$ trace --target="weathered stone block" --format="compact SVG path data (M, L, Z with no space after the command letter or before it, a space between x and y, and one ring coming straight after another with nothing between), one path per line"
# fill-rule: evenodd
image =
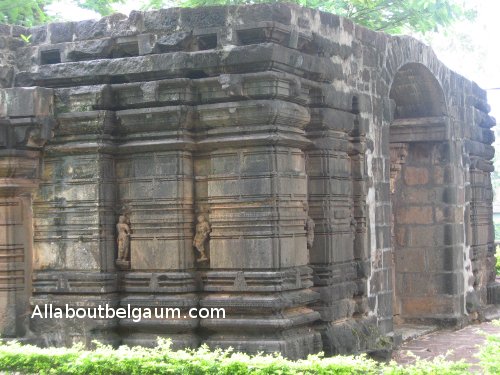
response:
M5 117L22 117L51 116L53 115L53 90L40 87L34 87L32 88L14 88L5 90L5 97L7 109Z
M194 252L187 252L186 249L191 249L192 243L191 239L181 240L164 240L154 237L153 240L137 240L132 239L131 248L131 266L133 270L144 271L153 269L160 270L173 270L182 269L194 262Z
M377 249L380 249L389 248L391 244L391 239L392 237L390 227L387 223L386 225L380 225L377 230L376 235L376 243Z
M488 302L492 304L498 304L500 300L500 284L498 283L492 283L488 285L488 290L487 288L488 294Z
M355 117L352 113L344 111L340 111L335 109L329 108L313 108L311 111L311 126L318 126L327 128L335 130L343 131L347 133L353 129L355 121Z
M411 204L418 204L422 202L435 202L437 198L436 196L438 193L436 189L430 189L417 187L405 188L401 193L401 199L405 201L406 203Z
M426 260L426 249L395 249L395 267L398 273L402 273L415 272L423 273L427 271Z
M459 298L452 296L444 296L432 296L409 298L403 298L402 303L402 309L409 318L434 318L460 316L463 308L460 303L461 302Z
M340 320L350 318L355 311L355 302L351 299L345 299L343 300L338 300L332 305L323 306L319 307L313 307L315 311L319 312L321 320L328 322Z
M397 276L397 282L400 286L399 291L402 296L419 296L450 295L456 295L459 290L463 287L463 275L459 273L443 273L439 274L425 273L404 273Z
M52 23L48 25L48 33L51 44L54 44L64 42L68 42L72 41L73 37L75 23L70 22L68 23Z
M429 181L429 172L427 168L417 167L409 167L409 166L404 169L404 180L406 184L410 186L421 185L426 185Z
M395 219L398 224L432 224L434 220L433 210L432 206L403 206L397 209Z
M109 38L102 38L102 39L86 41L67 45L65 52L67 61L75 61L90 60L102 58L106 58L110 57L114 44L113 40Z
M448 271L460 271L463 267L463 249L458 246L446 246L448 247L430 248L425 249L425 256L427 263L428 270L433 272L441 270Z

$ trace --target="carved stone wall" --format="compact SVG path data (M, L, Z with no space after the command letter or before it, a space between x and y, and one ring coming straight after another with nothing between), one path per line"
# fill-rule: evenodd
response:
M0 88L11 87L13 82L16 63L16 49L23 46L24 42L21 40L20 35L25 30L20 27L0 24L0 31Z
M9 303L0 313L0 334L27 337L45 345L97 340L112 344L154 345L158 336L172 338L174 347L196 347L202 343L252 352L280 352L295 359L324 349L328 354L383 350L394 335L394 324L406 320L434 320L455 324L475 318L500 300L500 290L494 280L491 192L492 125L484 90L440 64L431 50L413 39L373 32L337 16L291 5L277 4L132 12L129 17L117 14L100 20L51 24L29 29L1 27L0 43L1 86L14 88L1 90L0 186L2 212L0 246L5 255L0 262L0 296ZM25 319L33 308L51 303L54 307L179 307L181 317L141 319ZM184 318L191 308L226 308L226 319ZM19 34L31 35L31 44L22 43Z
M40 176L41 149L52 134L52 129L55 124L53 117L53 90L44 88L13 88L1 90L2 104L0 111L0 224L0 334L4 337L25 336L29 331L30 306L29 301L32 291L32 250L33 246L32 195L37 189Z

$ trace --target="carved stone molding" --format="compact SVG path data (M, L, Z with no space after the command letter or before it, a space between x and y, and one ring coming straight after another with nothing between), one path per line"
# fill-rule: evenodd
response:
M37 190L39 185L41 158L41 151L47 141L51 139L55 122L53 115L53 97L51 89L35 88L16 88L0 90L0 216L0 305L5 306L0 309L0 336L21 336L29 332L25 317L29 310L29 298L31 294L32 244L32 223L30 194Z

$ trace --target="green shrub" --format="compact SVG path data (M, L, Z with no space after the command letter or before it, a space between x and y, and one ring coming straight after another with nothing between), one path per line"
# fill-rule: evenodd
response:
M379 374L379 363L362 356L324 358L319 356L310 356L307 360L289 361L277 355L264 355L250 356L245 354L219 350L211 351L206 347L192 350L171 351L169 342L160 340L156 348L127 347L123 346L115 350L110 347L100 345L93 351L87 351L78 346L68 349L43 349L32 346L23 346L17 343L0 345L0 370L19 371L24 373L57 374L197 374L239 375L248 374L344 374Z
M462 362L455 363L446 361L442 356L432 361L421 361L404 367L395 363L382 364L363 356L339 356L326 358L320 355L309 356L306 360L290 361L278 355L262 355L250 356L245 354L219 350L211 351L205 346L195 350L172 351L168 341L160 340L158 347L149 349L137 347L129 348L124 346L117 349L101 345L92 351L84 350L80 345L69 348L50 348L44 349L33 346L25 346L15 343L0 344L0 371L17 372L31 374L142 374L146 375L157 374L201 375L206 374L229 375L240 375L249 374L270 375L275 374L285 375L300 374L304 375L323 374L382 374L386 375L425 374L455 375L467 373L468 365Z
M500 374L500 335L486 335L486 345L483 346L478 356L480 358L480 362L485 375L493 374L497 375ZM500 320L492 322L496 325L500 326Z
M245 354L219 350L211 351L205 346L195 350L185 350L175 351L171 350L169 341L160 339L157 348L128 347L123 346L116 349L99 344L94 351L85 350L82 345L76 345L71 348L39 348L34 346L22 345L16 342L0 343L0 373L11 372L26 374L138 374L150 375L155 374L202 375L206 374L229 375L244 375L248 374L265 375L292 375L335 374L420 375L428 374L451 375L467 374L470 365L462 361L458 362L447 361L443 355L431 361L417 360L415 364L403 366L392 362L387 364L379 363L364 356L338 356L325 358L321 355L311 355L306 360L290 361L278 355L260 355L252 356ZM485 374L500 374L500 335L488 335L486 344L482 348L479 354L480 364ZM500 320L494 323L500 326Z
M439 375L443 374L448 375L459 375L468 374L470 365L463 361L455 362L447 361L444 356L439 356L431 360L418 360L413 364L404 366L391 362L390 364L381 366L381 374L388 375L417 375L432 374Z
M499 275L500 275L500 246L496 246L496 255L495 253L496 259L496 274Z

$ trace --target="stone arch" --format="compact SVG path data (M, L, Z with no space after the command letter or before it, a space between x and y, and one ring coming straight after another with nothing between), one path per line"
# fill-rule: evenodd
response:
M420 98L429 105L431 98L439 98L447 115L453 112L453 107L456 105L455 100L459 102L463 99L462 95L463 87L456 87L459 91L451 89L451 82L460 85L457 79L452 76L456 73L449 70L438 58L432 48L412 37L403 35L394 37L389 40L388 53L383 70L383 88L380 93L383 98L392 98L397 95L400 101L402 95L409 92L403 89L403 83L415 83L419 93L432 95L426 99L423 94ZM400 86L399 93L396 93L396 86ZM414 95L413 99L418 99Z
M390 126L390 182L392 213L392 259L393 311L395 323L417 319L448 319L461 311L460 297L463 285L461 257L463 242L457 198L452 192L455 176L453 148L450 142L450 123L445 93L440 82L428 67L420 63L411 62L400 66L393 79L389 93L393 114Z
M389 97L394 100L396 105L394 115L395 119L443 116L447 114L446 102L443 90L440 83L427 67L419 63L407 63L400 68L394 77L390 90Z

